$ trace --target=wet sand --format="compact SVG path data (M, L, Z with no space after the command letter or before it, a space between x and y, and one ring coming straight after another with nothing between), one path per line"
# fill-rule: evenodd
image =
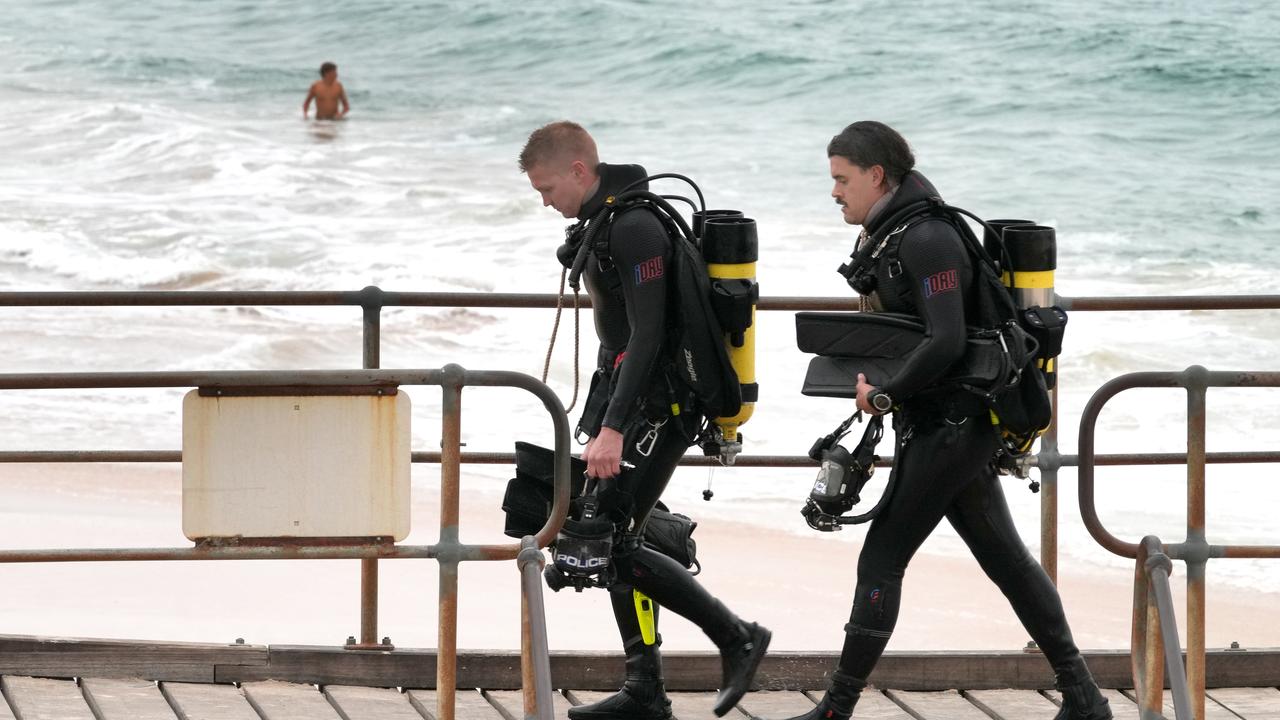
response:
M354 561L229 561L0 565L0 633L224 642L338 644L359 632L359 563ZM837 651L849 611L858 545L830 535L786 533L733 519L701 518L695 536L704 570L699 579L739 614L771 627L776 650ZM190 544L181 534L180 469L172 465L0 465L0 547L184 547ZM971 558L939 553L930 540L908 570L900 620L889 650L1015 650L1028 640L1006 602ZM1085 649L1121 649L1129 644L1133 570L1075 565L1061 567L1059 583L1077 641ZM519 635L518 577L513 563L465 563L460 570L459 646L465 648L516 648ZM437 566L430 560L382 561L380 634L402 647L435 647L437 634ZM1213 587L1210 564L1207 646L1280 647L1280 625L1271 618L1280 593ZM567 650L616 650L619 644L603 591L545 593L552 648ZM505 542L497 494L463 491L461 536L465 542ZM412 544L429 544L437 537L439 517L434 468L415 468ZM666 650L711 650L698 628L671 613L662 614L661 629ZM1182 568L1175 564L1174 588L1179 610L1185 608Z

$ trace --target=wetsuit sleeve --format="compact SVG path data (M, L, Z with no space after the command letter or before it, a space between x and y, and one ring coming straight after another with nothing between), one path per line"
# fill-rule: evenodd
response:
M620 431L653 377L653 370L659 356L666 329L667 273L670 257L670 241L660 221L647 210L637 209L623 214L614 220L610 238L610 254L621 283L630 333L621 365L616 369L617 379L602 425Z
M964 353L967 333L964 304L966 284L972 282L969 260L961 240L949 225L937 222L927 222L920 225L903 240L899 252L899 260L912 289L912 296L925 328L924 338L913 352L905 366L881 388L896 401L904 400L935 383Z

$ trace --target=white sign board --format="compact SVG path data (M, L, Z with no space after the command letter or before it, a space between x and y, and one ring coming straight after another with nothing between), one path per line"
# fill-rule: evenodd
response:
M349 538L390 537L402 541L410 530L410 400L403 391L391 395L291 396L202 396L195 389L184 397L183 442L183 533L189 538L299 538L322 537Z

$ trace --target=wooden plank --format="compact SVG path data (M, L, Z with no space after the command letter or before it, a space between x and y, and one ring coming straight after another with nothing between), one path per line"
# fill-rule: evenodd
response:
M46 677L136 678L198 682L213 682L217 666L266 665L268 652L265 646L63 638L0 635L0 675L36 675Z
M74 681L16 676L5 676L0 683L0 688L10 704L15 715L23 720L95 720L82 694Z
M969 691L964 694L968 700L989 714L1002 720L1042 720L1056 712L1058 706L1036 690L1006 690L981 690Z
M436 676L436 655L434 651L403 649L391 651L353 651L331 646L306 646L272 645L264 663L257 665L221 665L217 668L216 683L245 683L268 680L343 686L434 688ZM468 687L505 687L504 683L513 683L516 688L520 683L519 653L477 653L458 657L458 684ZM496 684L485 684L492 679Z
M270 680L344 686L432 688L436 682L436 656L433 650L401 648L394 651L350 651L334 646L258 646L63 639L0 636L0 674L62 677L144 678L164 681L236 683ZM981 689L1051 689L1052 677L1042 655L1022 652L920 653L885 653L870 681L874 687L906 690ZM825 687L825 678L837 661L834 653L787 653L766 656L757 675L757 690L805 690ZM623 660L617 653L560 652L551 654L552 676L559 686L584 690L614 690L623 683ZM1210 686L1280 686L1280 651L1210 652L1207 669ZM520 689L519 652L472 652L459 655L458 686L495 690ZM720 685L721 661L716 653L665 653L668 691L708 691ZM1121 652L1091 653L1086 656L1095 678L1104 686L1121 687L1131 684L1129 656Z
M524 706L523 695L521 691L504 690L489 692L488 696L491 703L498 703L500 711L507 720L522 720L524 716ZM562 719L567 718L567 711L573 704L561 693L553 690L552 697L554 717Z
M1100 688L1101 694L1108 699L1111 712L1117 717L1128 717L1137 712L1137 704L1131 696L1133 690L1123 690L1108 688ZM1056 689L1043 691L1043 694L1057 706L1061 706L1061 695Z
M675 720L715 720L713 709L718 692L686 692L669 692L668 696L672 704L672 710ZM740 718L737 712L730 710L729 718Z
M1207 690L1207 695L1245 720L1280 720L1280 690L1273 687L1243 687L1239 688L1217 688ZM1212 704L1207 701L1206 705Z
M383 688L372 688L348 686L327 686L323 691L340 716L344 720L422 720L421 716L412 706L408 698L398 690Z
M808 712L814 705L813 701L803 693L791 691L760 691L748 693L740 703L738 707L750 717L757 719L764 718L768 719L789 718Z
M309 685L269 681L244 684L242 689L253 708L263 720L341 720L336 711L316 687Z
M886 694L916 715L931 720L990 720L990 717L954 690L927 692L904 691L888 690ZM858 709L862 709L860 703Z
M162 683L160 689L175 712L179 720L261 720L241 691L232 685L174 683Z
M1205 717L1201 720L1238 720L1239 715L1225 708L1221 704L1214 702L1211 698L1206 698L1205 711ZM1171 690L1164 690L1162 698L1162 714L1171 719L1175 717L1175 709ZM1135 707L1137 706L1137 696L1134 690L1127 689L1119 692ZM1115 700L1111 700L1114 714Z
M455 711L455 720L503 720L501 713L476 690L459 689L456 694ZM436 720L437 695L435 690L409 690L408 694L414 708L428 720Z
M1205 714L1203 720L1238 720L1239 715L1216 702L1209 695L1205 702ZM1171 691L1167 690L1163 692L1163 711L1167 718L1175 718L1175 708ZM1270 717L1280 719L1280 691L1276 691L1269 708L1278 712Z
M1053 674L1041 654L1016 651L1012 652L909 652L885 653L869 680L874 687L909 690L982 689L1045 689L1053 686ZM838 659L834 653L803 652L766 655L756 676L756 690L804 690L825 687L827 676ZM552 675L562 687L586 690L612 690L622 685L623 660L617 653L552 653ZM667 691L704 691L719 687L722 670L719 655L711 652L672 652L663 654ZM1121 686L1130 682L1131 664L1127 652L1091 652L1086 655L1092 673L1105 685ZM1253 675L1275 675L1280 686L1280 651L1270 657L1251 653L1258 664L1248 671ZM469 677L464 684L460 672L459 685L498 688L485 677ZM1222 661L1239 662L1238 658L1213 658L1210 664Z
M154 682L142 680L119 680L95 678L86 678L81 681L81 690L91 710L101 720L174 720L176 715Z
M1137 705L1133 700L1118 689L1104 688L1100 691L1109 701L1113 714L1119 715L1121 713L1129 714L1137 711ZM1056 690L1051 693L1057 700L1060 705L1061 699L1060 695Z
M910 714L905 711L882 691L871 688L867 688L862 694L860 699L855 708L855 715L861 720L915 720ZM822 696L821 692L811 695L816 700L820 700Z

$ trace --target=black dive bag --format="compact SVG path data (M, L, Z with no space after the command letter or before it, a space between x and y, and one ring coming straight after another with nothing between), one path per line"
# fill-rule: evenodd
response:
M554 451L526 442L516 442L516 476L508 482L502 505L506 518L504 534L515 539L534 534L543 527L549 517L553 500L554 470ZM675 560L688 569L700 569L696 556L696 541L691 537L698 523L684 515L672 512L660 501L650 515L645 528L644 544ZM570 469L572 506L580 515L585 487L586 462L572 456ZM580 536L584 542L596 540L601 530L597 522L571 517L566 522L567 534Z

